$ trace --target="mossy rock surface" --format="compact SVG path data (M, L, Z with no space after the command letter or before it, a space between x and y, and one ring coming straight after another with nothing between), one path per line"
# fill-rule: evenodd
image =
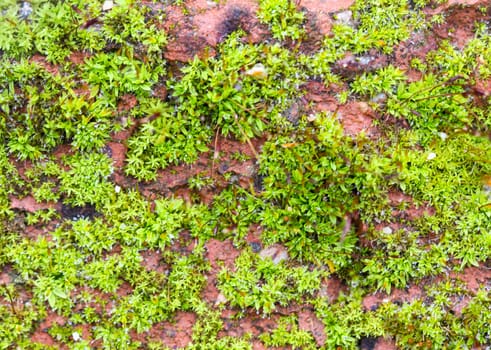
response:
M491 14L488 1L367 0L347 2L255 0L201 1L85 0L20 2L9 0L0 3L0 316L0 349L422 349L486 348L491 342L490 254L491 250Z

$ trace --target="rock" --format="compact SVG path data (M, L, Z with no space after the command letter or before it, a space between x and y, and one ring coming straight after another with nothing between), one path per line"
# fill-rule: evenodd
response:
M9 196L10 202L10 209L17 209L24 210L28 212L33 213L39 210L54 209L60 211L61 207L59 203L51 202L42 202L38 203L32 196L27 196L23 198L19 199L19 198L13 196Z
M251 250L255 253L257 253L261 251L261 243L259 242L250 242L249 245L251 248Z
M298 316L298 321L299 329L308 332L312 334L318 346L321 347L325 345L327 338L324 329L325 327L323 323L315 314L315 313L309 310L305 310L300 312Z
M285 248L279 245L273 245L273 246L266 248L259 252L259 255L262 259L271 258L274 264L278 264L282 261L287 260L289 257L287 252Z
M221 293L219 293L215 301L215 306L219 306L219 305L227 303L227 298Z
M354 24L352 20L352 11L348 10L340 12L339 12L334 16L336 25L337 24L350 26L354 26Z
M384 93L380 93L376 95L371 99L371 102L375 103L380 104L384 103L387 99L387 95Z

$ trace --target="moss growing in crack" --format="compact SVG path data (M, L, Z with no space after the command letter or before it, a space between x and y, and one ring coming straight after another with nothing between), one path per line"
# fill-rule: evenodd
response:
M280 319L278 327L270 333L263 333L260 337L264 345L269 347L290 346L294 348L311 349L318 349L312 334L307 331L299 329L298 321L295 316L288 316Z
M351 262L351 255L354 251L357 238L354 234L354 227L350 227L347 223L353 213L360 208L360 195L381 197L377 185L378 177L388 170L382 168L380 174L366 174L365 170L371 164L367 161L370 157L362 153L361 145L343 134L340 124L330 115L318 115L313 125L302 124L294 134L279 136L266 143L263 148L263 155L260 162L260 171L263 175L264 189L260 196L264 202L262 210L258 216L265 229L263 239L268 243L284 242L294 258L323 264L330 263L337 269L348 266Z
M321 279L327 273L319 270L310 271L305 267L288 268L283 262L276 263L269 257L264 258L249 252L244 252L235 260L236 270L232 271L223 268L218 277L218 287L231 305L242 309L251 308L266 315L271 313L279 306L286 306L295 301L300 303L303 297L311 295L320 288Z
M344 51L348 50L358 54L366 52L374 48L383 52L388 53L392 52L395 45L408 38L412 32L425 28L426 24L423 17L423 13L418 9L411 9L411 2L404 0L393 1L377 0L371 0L369 1L356 1L354 5L351 9L353 15L351 20L353 24L336 23L333 29L333 36L327 40L327 44L334 42L336 46Z
M275 127L281 118L280 114L289 104L289 99L298 92L296 90L302 81L302 75L299 71L293 54L277 45L251 45L242 43L240 37L242 33L238 32L231 35L222 46L219 58L209 58L205 60L195 60L187 67L183 69L184 77L172 87L179 103L179 116L186 119L199 119L204 118L207 124L218 130L225 136L230 135L243 140L260 135L265 129ZM263 69L261 76L251 71L254 67Z
M345 295L341 294L338 299L333 303L329 302L325 299L317 299L313 301L316 315L325 326L326 342L325 347L329 348L342 347L348 349L357 349L359 343L362 338L367 337L377 338L383 336L384 332L382 320L376 313L369 311L363 309L360 291L354 288L349 295Z
M290 39L295 40L299 40L305 35L305 31L303 28L303 23L305 20L305 14L297 10L295 2L288 0L261 0L259 3L258 19L263 23L269 24L273 37L280 40Z
M249 340L250 336L247 334L241 338L228 336L220 337L218 332L224 328L223 322L220 318L220 315L218 311L207 310L206 318L204 315L198 319L193 327L192 342L186 349L192 350L203 349L207 350L220 349L243 350L252 350L252 345Z
M244 44L241 40L242 33L238 32L233 34L220 46L220 56L203 59L195 58L190 64L182 69L184 76L170 86L176 107L154 100L146 100L141 110L155 117L151 122L145 124L129 141L129 154L126 172L139 179L152 180L156 175L155 171L170 164L181 162L191 163L197 159L199 153L209 150L207 146L215 130L225 136L232 136L243 141L262 134L267 131L290 124L282 114L291 104L303 77L292 53L277 45L270 46ZM265 70L265 76L260 79L247 71L259 65Z
M65 196L64 202L79 207L89 204L101 206L109 199L114 192L113 186L108 180L113 170L111 162L107 156L103 154L92 153L87 155L77 155L66 158L66 164L70 167L69 171L60 173L60 193Z

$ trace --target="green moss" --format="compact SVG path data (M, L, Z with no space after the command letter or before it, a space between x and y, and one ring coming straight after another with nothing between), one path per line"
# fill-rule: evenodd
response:
M485 264L491 250L491 216L488 178L491 174L490 99L481 85L491 78L488 23L475 23L475 36L462 50L445 41L424 57L410 59L412 68L421 72L421 79L410 79L395 65L348 76L332 74L337 61L350 52L359 58L367 54L388 55L415 32L445 20L445 16L426 17L422 9L441 1L355 1L350 21L342 24L334 13L332 34L315 43L306 42L309 17L292 1L260 1L257 17L272 30L273 42L249 43L245 31L232 32L216 48L216 56L204 55L178 67L162 59L168 38L163 28L167 5L133 0L116 2L103 12L101 0L55 2L39 0L19 4L9 0L0 5L0 171L0 269L3 283L0 288L0 348L50 349L30 339L50 312L70 320L63 325L52 325L47 331L62 346L82 350L99 343L102 349L166 348L163 343L146 333L161 322L173 322L180 312L194 313L197 318L188 349L252 349L252 342L262 341L266 346L319 347L311 333L300 329L297 312L280 319L276 328L260 335L227 336L221 311L228 308L240 318L254 311L268 317L295 303L312 310L325 327L326 348L357 348L363 338L392 337L401 348L464 348L488 344L489 295L484 285L475 293L452 280L436 285L430 277ZM316 91L309 91L312 81L324 81L330 96L342 102L369 102L377 136L346 136L342 128L343 112L313 114L303 95L316 102ZM203 164L182 190L214 189L215 195L210 205L161 196L167 184L156 182L158 171L176 163L193 165L202 153L212 150L221 156L207 168ZM209 239L230 239L239 253L233 267L222 268L216 285L226 301L215 303L202 299L213 263L206 259ZM387 300L366 311L364 297L406 288L415 283L428 286L417 299L403 303ZM238 151L231 156L215 148L214 138L250 143L256 164ZM102 151L118 130L117 140L127 147L124 169L114 169L113 160ZM258 172L252 178L215 171L219 161L246 162ZM287 261L278 261L252 252L271 246L289 252ZM339 279L345 288L337 299L325 296L329 276ZM460 314L451 313L460 297L470 299ZM155 270L146 265L145 256L153 256L163 270ZM43 206L52 201L61 201L61 211ZM92 331L85 339L76 338L83 327ZM30 194L43 210L29 207ZM167 88L165 101L153 90ZM141 341L131 340L136 332Z
M277 328L270 333L263 333L260 337L265 346L271 347L290 346L294 348L309 349L316 349L317 347L313 335L304 330L300 330L299 327L298 322L295 316L288 316L281 319L280 320Z
M77 154L66 158L65 164L70 167L70 170L60 174L60 193L65 196L64 202L72 205L81 207L87 204L91 204L101 206L109 199L114 192L113 185L108 181L110 176L113 171L111 160L104 154L91 153L86 155Z
M383 176L390 175L393 170L383 157L377 155L377 150L361 139L357 142L349 137L344 136L340 125L331 115L318 115L313 125L302 124L292 135L277 136L263 146L263 152L260 164L260 171L263 175L264 190L261 194L262 210L258 215L260 221L265 228L263 238L268 244L279 242L285 243L293 257L319 264L332 264L338 270L349 265L356 245L357 238L354 234L355 226L349 226L347 222L355 212L361 209L368 211L373 210L374 203L368 201L383 200Z
M224 268L218 275L218 287L230 304L243 310L250 307L254 308L258 312L262 311L265 314L269 314L275 310L277 306L286 306L295 301L300 302L303 296L311 295L320 288L320 279L326 273L319 270L309 271L306 267L289 268L282 263L275 263L269 258L262 258L255 254L248 252L244 252L235 260L236 271L230 271Z
M325 327L326 341L325 348L331 348L342 347L348 349L358 349L358 344L361 338L366 337L371 337L375 338L385 335L381 318L373 312L363 310L361 295L358 290L354 289L350 295L345 295L341 294L338 300L332 304L325 299L316 299L313 303L317 317L321 320Z
M305 30L301 27L305 19L305 15L303 12L297 11L295 3L293 1L285 0L276 1L268 0L261 0L259 3L258 19L263 23L269 24L273 37L280 40L290 39L295 40L301 39L305 34Z

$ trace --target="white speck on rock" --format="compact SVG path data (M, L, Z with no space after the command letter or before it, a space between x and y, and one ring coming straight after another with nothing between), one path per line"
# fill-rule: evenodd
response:
M371 99L372 102L377 103L382 103L386 101L387 99L387 95L384 93L379 93Z
M250 69L245 72L245 75L250 76L256 79L263 79L267 78L268 74L268 73L264 65L260 63L259 63L255 65Z
M227 302L227 298L221 293L219 293L215 301L215 306L222 305L220 304L225 304Z
M259 251L259 256L263 259L269 258L272 259L273 263L277 265L278 264L282 261L287 260L289 257L287 252L285 248L279 245L273 245L273 246L263 249L260 253Z
M288 254L286 250L280 250L277 255L273 258L273 263L275 264L279 264L280 262L288 259Z
M111 0L107 0L105 1L104 2L102 8L103 11L107 11L111 10L114 6L114 2Z
M352 18L352 11L348 10L337 13L335 16L335 21L337 24L348 25L346 26L351 26L353 25Z
M370 62L375 58L371 56L362 56L358 58L357 57L357 61L362 65L366 65L370 64Z
M383 228L382 231L384 234L389 235L393 233L393 231L391 227L387 226Z
M317 119L317 115L315 114L309 114L307 118L308 123L309 122L313 122Z
M25 1L26 2L23 2L21 7L19 11L19 16L24 19L26 19L29 17L33 10L31 5L29 2Z
M443 132L439 132L438 134L440 138L444 141L448 138L448 135L447 134Z
M79 333L77 332L73 332L72 335L72 337L74 341L78 341L81 340L81 337Z

